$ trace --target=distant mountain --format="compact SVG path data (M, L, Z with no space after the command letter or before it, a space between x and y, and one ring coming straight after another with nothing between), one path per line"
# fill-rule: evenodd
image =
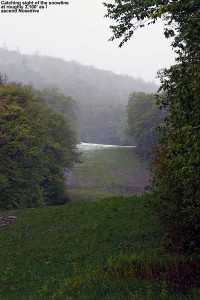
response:
M149 93L157 91L158 87L154 82L146 82L139 78L135 78L128 76L115 74L110 71L100 70L94 67L82 65L74 61L65 61L64 59L47 56L33 55L24 55L17 51L10 51L4 48L0 48L0 73L6 74L10 80L26 83L31 83L38 89L50 88L54 87L59 89L65 94L75 99L78 106L78 113L80 120L82 131L82 139L86 142L118 143L117 131L120 120L124 117L124 113L128 100L129 95L135 91L140 91Z
M62 59L48 56L30 55L23 55L16 51L9 51L4 48L0 48L0 70L2 73L6 73L11 80L16 80L24 82L24 83L31 82L38 88L45 88L51 86L57 86L64 92L73 97L79 102L83 100L87 101L93 98L103 101L126 104L129 94L135 91L141 91L149 93L154 92L159 88L154 82L146 82L139 78L135 78L124 75L117 75L109 71L103 71L91 66L85 66L73 61L66 61Z

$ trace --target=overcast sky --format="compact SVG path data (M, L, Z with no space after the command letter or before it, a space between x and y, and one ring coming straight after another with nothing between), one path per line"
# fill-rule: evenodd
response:
M37 50L42 55L49 55L63 58L67 60L74 60L82 64L95 66L100 69L109 70L119 74L126 74L136 77L140 77L147 81L155 81L156 73L158 69L169 66L174 63L174 54L170 46L170 41L165 39L163 35L163 26L161 22L143 29L138 30L132 39L121 48L118 47L120 41L109 42L108 40L112 35L109 25L114 24L112 20L104 18L106 11L102 4L102 0L69 0L69 6L51 6L37 14L6 14L0 13L0 47L5 45L11 50L19 49L21 53L28 54L34 54Z

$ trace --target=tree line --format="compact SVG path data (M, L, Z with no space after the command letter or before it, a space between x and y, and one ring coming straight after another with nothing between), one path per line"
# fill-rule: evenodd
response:
M156 103L156 99L155 94L138 93L134 92L129 97L128 104L126 108L127 114L127 127L126 132L128 137L133 140L131 142L137 146L139 153L148 155L152 149L158 146L158 140L162 135L158 128L162 126L168 113L166 109L159 109Z
M10 208L33 207L65 201L66 196L65 177L65 170L78 160L78 155L76 149L76 137L71 125L67 118L61 112L61 108L52 109L52 99L59 98L62 102L62 110L73 111L72 100L55 91L37 91L30 85L25 85L18 83L8 82L4 76L0 76L0 81L0 179L0 208L6 209Z
M157 103L160 108L167 109L168 115L165 120L161 129L162 136L159 141L159 145L153 149L151 169L153 180L149 194L147 194L148 205L153 212L156 213L165 228L168 244L177 250L187 250L200 252L200 225L199 221L200 211L200 105L199 97L200 93L200 34L200 4L199 0L165 0L151 1L115 0L114 3L104 4L107 8L107 16L116 21L116 25L111 26L114 36L110 39L121 38L120 46L127 42L138 28L154 23L161 17L165 23L164 33L166 38L171 37L173 38L172 46L177 54L176 64L159 72L159 77L161 81L161 86L157 98Z

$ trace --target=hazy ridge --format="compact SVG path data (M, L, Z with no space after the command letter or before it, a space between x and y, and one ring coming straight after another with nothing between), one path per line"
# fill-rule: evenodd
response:
M156 92L158 86L152 82L146 82L139 78L135 78L125 75L118 75L108 71L100 70L92 66L88 66L82 65L74 61L65 61L64 59L47 56L33 55L26 55L22 54L18 51L10 51L5 48L0 48L0 73L8 75L9 80L25 83L32 83L37 89L52 88L57 88L62 91L65 95L73 97L77 104L77 114L80 121L81 135L81 140L85 142L114 144L118 144L120 139L119 134L119 127L125 116L125 108L128 102L128 97L133 91Z

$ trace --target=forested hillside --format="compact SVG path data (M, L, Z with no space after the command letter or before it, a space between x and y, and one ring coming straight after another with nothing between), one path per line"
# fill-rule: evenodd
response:
M23 55L18 51L10 51L5 48L0 48L0 73L6 74L10 80L26 83L32 83L35 87L40 89L53 88L57 88L67 96L71 96L77 102L77 115L80 120L81 136L81 140L85 142L107 143L112 144L118 143L122 140L120 136L122 134L118 124L123 122L125 114L125 108L127 104L129 95L133 92L155 92L158 88L155 83L149 82L148 84L139 78L134 78L124 75L117 75L108 71L99 70L91 66L85 66L73 61L68 62L63 59L37 55Z

